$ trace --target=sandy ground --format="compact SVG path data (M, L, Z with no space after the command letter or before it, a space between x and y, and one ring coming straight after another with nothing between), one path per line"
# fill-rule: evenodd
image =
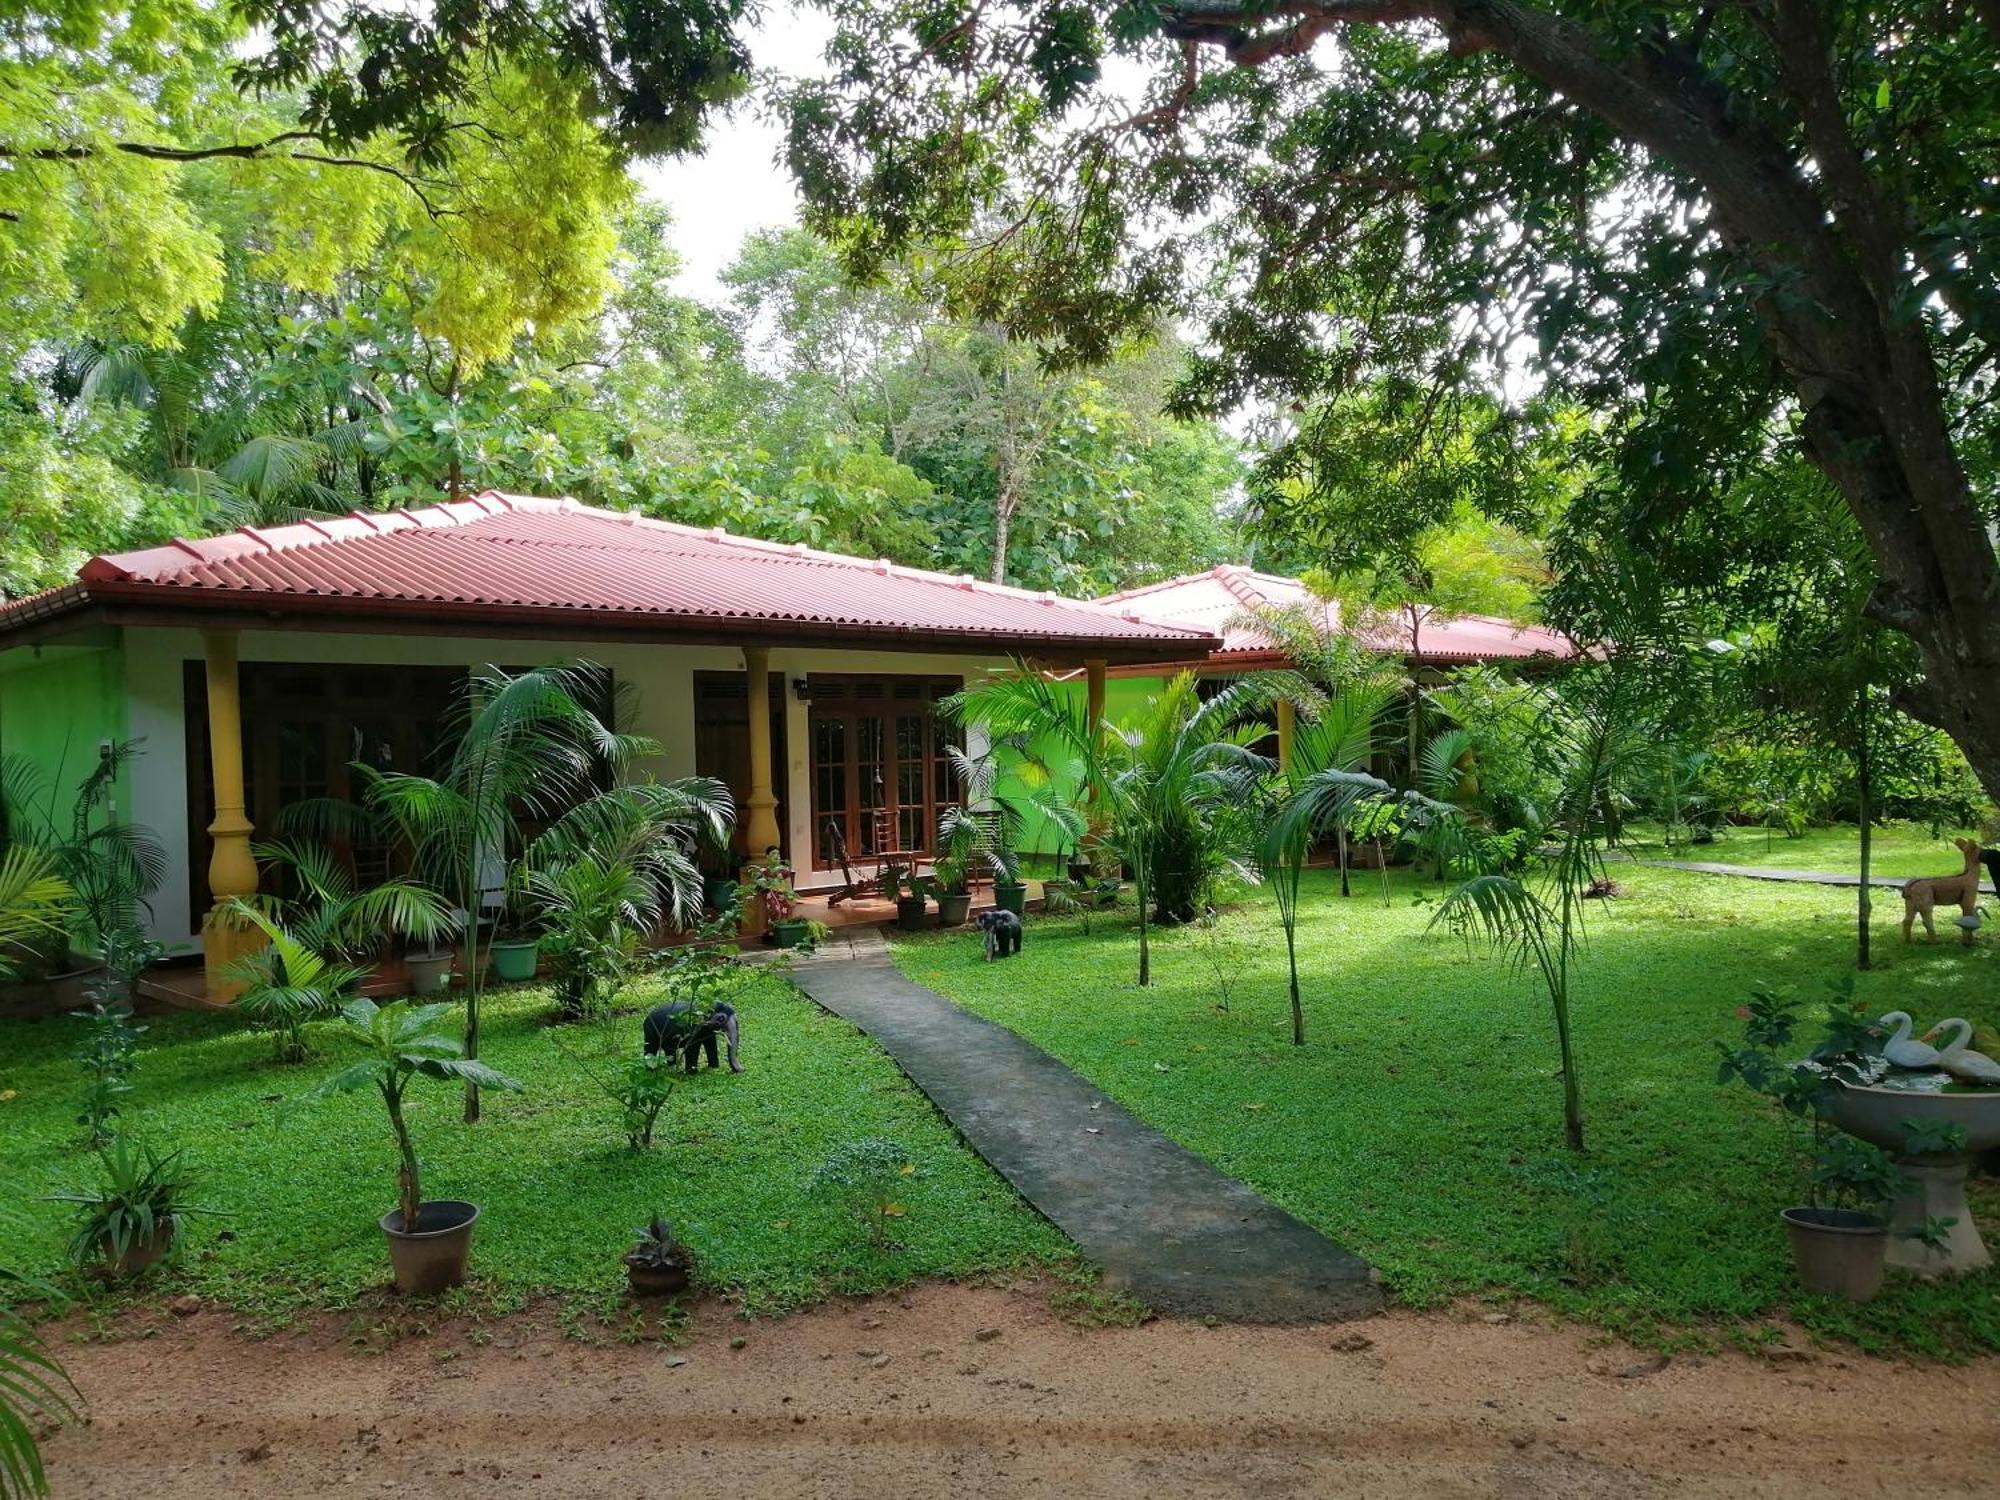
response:
M234 1333L224 1312L187 1307L124 1319L114 1340L66 1343L65 1356L91 1403L93 1422L53 1436L47 1450L55 1496L216 1497L415 1493L438 1496L1229 1496L1351 1495L1534 1496L2000 1494L2000 1363L1918 1368L1836 1353L1651 1357L1537 1320L1404 1314L1322 1329L1213 1328L1178 1322L1076 1332L1050 1313L1047 1288L979 1289L932 1285L905 1296L837 1304L782 1321L746 1323L708 1304L677 1343L567 1340L546 1313L486 1324L407 1325L390 1337L367 1317L332 1319L259 1341Z

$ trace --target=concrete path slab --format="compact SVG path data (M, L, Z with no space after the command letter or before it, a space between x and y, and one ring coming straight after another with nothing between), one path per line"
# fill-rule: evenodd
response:
M1161 1313L1252 1323L1332 1321L1370 1315L1382 1309L1382 1294L1365 1262L1133 1116L1057 1060L1005 1028L965 1011L943 997L906 979L885 955L857 955L850 961L803 964L790 977L810 998L870 1034L947 1116L974 1148L1101 1267L1107 1280Z

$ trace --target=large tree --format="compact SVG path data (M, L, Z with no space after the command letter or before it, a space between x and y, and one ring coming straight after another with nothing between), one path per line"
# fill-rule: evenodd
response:
M1435 391L1498 375L1527 351L1553 391L1596 412L1631 530L1713 505L1782 446L1802 453L1829 479L1865 536L1878 576L1867 611L1915 643L1924 670L1905 701L1960 742L1990 791L2000 791L2000 574L1991 540L2000 139L2000 11L1953 0L1753 0L1733 5L1544 0L1125 0L1105 8L1011 0L824 0L840 21L830 76L791 89L791 160L821 226L866 270L914 239L963 242L973 271L960 285L967 309L1084 359L1168 306L1204 320L1210 356L1183 389L1186 402L1212 409L1259 400L1300 409L1382 372ZM1151 68L1144 100L1105 82L1114 57ZM971 232L997 214L1008 227L1004 248Z

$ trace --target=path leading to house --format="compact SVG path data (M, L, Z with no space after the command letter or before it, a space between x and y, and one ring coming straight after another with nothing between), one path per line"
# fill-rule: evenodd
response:
M791 977L811 999L866 1031L940 1108L974 1148L1101 1267L1107 1280L1159 1312L1245 1323L1332 1321L1379 1312L1383 1298L1365 1262L1130 1114L1060 1062L1003 1027L972 1014L902 976L884 950L804 963Z
M1711 862L1646 859L1632 862L1648 866L1789 883L1807 883L1850 888L1858 887L1861 882L1858 874L1807 871L1774 867L1750 866ZM1870 875L1870 887L1900 888L1919 875ZM1984 894L1996 894L1991 880L1984 880L1980 888Z

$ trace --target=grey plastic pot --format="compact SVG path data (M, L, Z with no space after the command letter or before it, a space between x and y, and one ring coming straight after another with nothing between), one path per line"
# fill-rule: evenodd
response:
M387 1243L397 1291L411 1295L434 1295L464 1283L473 1231L480 1212L476 1205L462 1200L437 1200L420 1203L417 1232L404 1232L401 1208L384 1215L379 1222Z
M1859 1303L1870 1302L1878 1293L1883 1279L1888 1237L1887 1225L1878 1218L1852 1210L1792 1206L1780 1212L1790 1241L1795 1266L1801 1283L1810 1291Z
M421 953L407 954L404 961L412 994L435 994L443 992L449 988L455 955L449 952L431 954Z
M970 893L952 894L938 891L936 896L940 925L950 927L962 925L968 920L972 899Z

